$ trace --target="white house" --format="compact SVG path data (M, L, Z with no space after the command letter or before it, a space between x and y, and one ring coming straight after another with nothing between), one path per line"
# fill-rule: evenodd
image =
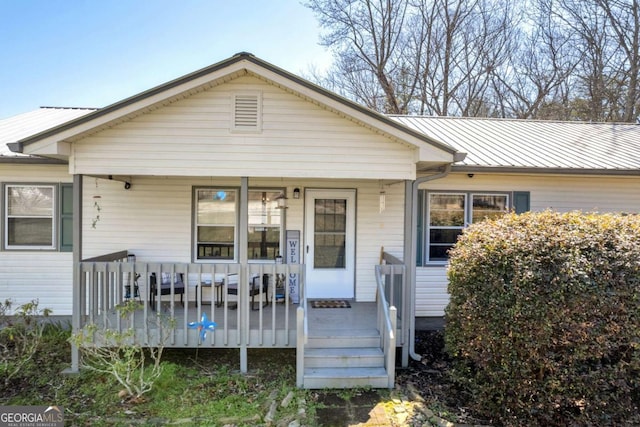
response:
M634 125L560 123L418 117L388 117L369 110L244 52L221 62L99 110L40 110L20 133L7 136L18 117L0 122L0 142L10 142L12 162L2 163L3 213L0 296L22 300L36 297L56 314L73 314L73 326L114 322L114 309L126 299L136 273L140 275L137 297L146 304L134 324L148 335L150 329L141 322L165 307L179 322L170 335L169 346L240 347L242 370L247 368L247 347L298 347L298 384L303 387L370 385L381 387L393 385L393 345L403 347L403 365L413 353L414 316L442 316L446 303L446 252L463 228L475 220L509 210L565 209L640 212L640 129ZM219 324L204 342L188 325L204 313ZM308 300L349 300L352 309L313 309ZM330 374L317 367L329 364L346 371ZM170 279L166 287L155 286L161 274ZM52 113L69 114L70 121L54 119ZM345 351L355 357L343 366ZM398 308L397 327L390 305ZM284 273L285 291L277 287ZM283 264L274 263L277 255L284 256Z

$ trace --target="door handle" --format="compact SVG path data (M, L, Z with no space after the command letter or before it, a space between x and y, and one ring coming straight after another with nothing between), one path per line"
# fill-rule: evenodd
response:
M306 245L306 252L308 255L309 249L309 245Z

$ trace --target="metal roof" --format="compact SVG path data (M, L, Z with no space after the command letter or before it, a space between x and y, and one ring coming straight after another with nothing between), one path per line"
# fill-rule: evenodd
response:
M49 107L42 107L38 109L0 120L0 161L6 160L27 159L34 157L13 152L6 146L8 144L39 133L97 110L93 108L71 108Z
M454 165L454 170L476 171L492 169L533 172L640 174L640 125L631 124L570 122L477 118L466 118L423 116L388 116L393 120L432 139L449 146L454 150L467 153L466 159ZM67 108L43 107L36 110L0 120L0 161L33 160L47 162L48 160L11 152L6 144L36 135L97 110L90 108Z
M455 164L454 168L460 170L481 170L485 168L498 168L502 170L551 172L578 173L589 171L596 173L619 173L640 172L640 125L630 124L546 121L505 119L437 117L427 116L389 116L393 119L405 125L467 154L463 161Z

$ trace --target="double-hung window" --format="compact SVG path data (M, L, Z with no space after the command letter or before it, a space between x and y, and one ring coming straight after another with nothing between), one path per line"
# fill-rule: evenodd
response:
M195 226L196 256L197 260L235 260L237 251L236 245L238 208L238 192L234 189L218 188L220 189L196 189Z
M195 190L195 246L196 260L213 260L236 261L238 257L238 247L239 193L237 189L221 188L200 188ZM248 260L274 260L276 256L281 254L282 230L282 210L278 209L276 197L281 194L281 190L265 189L249 189L248 194Z
M281 254L280 249L280 243L282 239L282 209L278 209L276 197L280 195L282 191L268 190L249 190L248 221L248 256L249 260L275 260L276 256Z
M465 227L472 223L502 215L510 209L509 194L491 193L443 192L428 192L425 198L425 205L426 219L424 229L424 262L429 263L445 263L448 259L448 252L454 245Z
M51 250L56 249L56 185L6 184L4 188L4 249Z

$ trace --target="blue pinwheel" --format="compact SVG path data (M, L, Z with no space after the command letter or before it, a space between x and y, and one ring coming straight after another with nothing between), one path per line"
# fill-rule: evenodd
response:
M200 322L191 322L187 324L190 329L198 329L201 343L206 339L207 330L213 331L217 325L215 322L208 320L206 313L203 313Z

